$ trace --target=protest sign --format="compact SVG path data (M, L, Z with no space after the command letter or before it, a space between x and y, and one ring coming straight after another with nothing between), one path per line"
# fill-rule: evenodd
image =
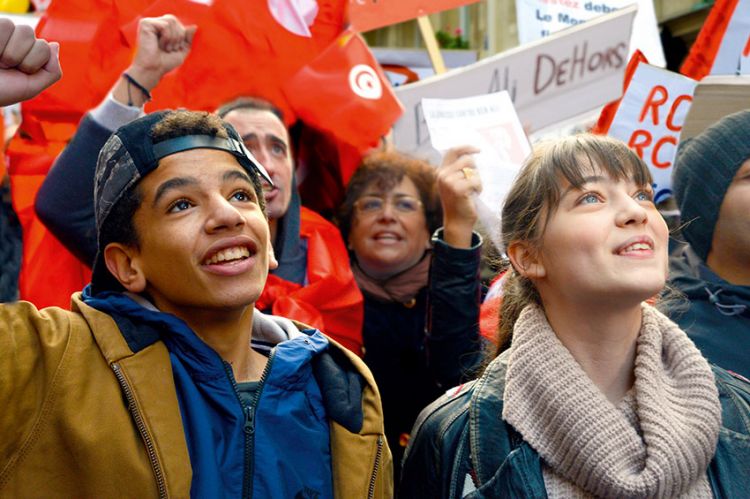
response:
M709 74L719 75L750 74L750 67L748 67L748 57L750 50L750 0L737 0L725 31L721 37L721 42Z
M516 176L523 162L530 153L531 149L507 91L495 93L460 99L443 100L439 99L423 99L422 104L427 125L429 129L432 146L443 155L448 149L464 145L472 145L481 151L473 157L484 188L477 199L477 205L479 217L486 231L497 247L501 249L500 226L500 207Z
M659 29L652 0L569 0L552 2L548 0L516 0L517 23L520 43L525 44L539 39L557 31L576 25L604 14L612 12L634 3L638 4L638 11L634 20L630 46L631 52L639 48L653 64L664 68L666 62L660 38Z
M717 0L711 10L680 71L684 75L699 80L708 74L723 75L750 74L750 0Z
M610 127L608 134L627 143L647 164L653 177L654 199L657 204L671 196L671 176L673 162L685 118L692 102L696 82L684 76L640 62L636 68L618 108Z
M523 127L529 132L540 130L547 126L564 121L596 108L620 96L622 77L626 65L631 24L636 11L635 6L630 6L530 44L482 60L472 65L461 68L411 84L398 87L395 92L405 109L404 115L394 126L394 146L400 150L434 159L435 153L431 146L421 107L422 98L459 98L508 90Z
M349 21L355 29L362 32L405 21L436 12L442 11L477 2L479 0L349 0Z

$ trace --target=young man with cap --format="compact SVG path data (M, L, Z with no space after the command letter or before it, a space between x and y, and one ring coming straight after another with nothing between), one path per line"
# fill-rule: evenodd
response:
M38 311L26 301L0 307L0 496L132 497L390 497L392 490L390 453L384 439L381 405L373 378L359 358L322 334L282 318L262 314L253 307L263 289L268 272L277 265L271 245L260 180L269 176L243 145L235 130L213 114L183 111L153 113L120 128L105 144L98 160L95 181L95 208L98 245L91 285L73 297L72 312L55 308Z
M271 231L271 240L280 265L271 272L263 293L256 304L260 309L315 325L354 352L361 356L362 338L363 300L350 268L346 248L336 227L315 213L301 206L299 194L294 179L294 167L289 135L280 112L272 104L256 99L240 99L224 110L224 119L235 127L250 150L266 168L275 185L264 190ZM137 49L132 63L102 103L84 116L74 137L58 158L38 193L35 208L40 219L61 242L84 263L91 265L96 249L93 233L94 217L91 195L94 168L99 150L113 130L143 115L143 106L165 75L183 63L191 48L195 27L186 27L173 15L144 19L139 24Z
M698 135L680 144L673 173L674 194L680 209L683 226L682 235L689 244L679 248L670 259L670 272L671 284L689 299L687 310L677 305L670 315L688 334L709 361L750 379L750 110L745 110L725 117Z

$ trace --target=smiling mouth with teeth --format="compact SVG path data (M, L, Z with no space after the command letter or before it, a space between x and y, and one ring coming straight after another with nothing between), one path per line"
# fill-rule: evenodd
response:
M218 252L203 262L206 265L223 264L245 259L250 257L250 252L248 248L243 246L238 247L228 248Z
M650 244L644 243L635 243L624 248L617 253L622 254L637 251L650 251L653 249Z

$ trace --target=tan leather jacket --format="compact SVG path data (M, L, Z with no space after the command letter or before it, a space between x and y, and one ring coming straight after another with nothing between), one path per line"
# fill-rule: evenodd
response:
M111 317L86 305L75 294L71 312L56 308L38 310L26 302L0 306L0 497L189 497L192 473L167 348L159 341L133 354ZM331 433L334 491L336 498L392 498L392 468L391 455L384 437L382 409L377 388L370 372L358 357L331 340L331 348L341 349L366 380L363 396L364 423L361 431L355 435L332 421Z

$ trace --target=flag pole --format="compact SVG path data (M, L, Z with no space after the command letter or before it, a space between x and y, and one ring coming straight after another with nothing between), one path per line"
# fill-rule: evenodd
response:
M417 18L417 21L434 70L436 74L441 74L446 72L446 69L442 55L438 46L433 27L428 16L424 15Z

